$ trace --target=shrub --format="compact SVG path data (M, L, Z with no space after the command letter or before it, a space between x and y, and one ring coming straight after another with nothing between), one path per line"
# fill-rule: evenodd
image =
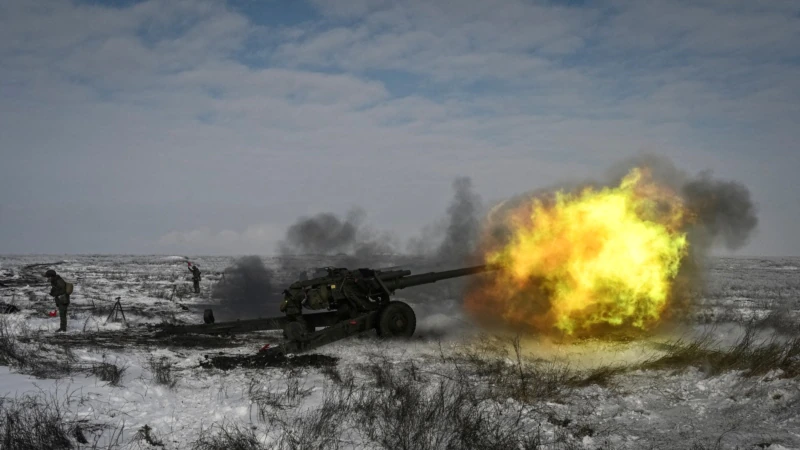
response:
M236 425L224 425L215 425L207 430L201 430L199 438L192 445L192 450L263 450L267 448L259 442L253 430L249 428L243 429Z
M148 364L156 384L165 386L171 389L175 387L178 381L173 372L173 364L165 357L156 358L155 356L148 359Z
M59 404L54 399L31 395L26 395L20 398L14 399L0 398L0 441L3 449L16 449L73 448L73 439L70 433L70 427L65 421Z
M97 364L93 364L91 368L91 373L99 378L103 381L107 382L112 386L119 386L122 378L127 368L124 366L120 366L108 362L104 360Z
M745 376L761 375L773 370L782 370L784 377L792 378L800 375L800 336L783 339L773 335L770 339L762 342L756 342L756 326L752 324L745 328L744 335L731 347L723 350L708 334L691 341L677 340L663 344L667 354L642 363L641 367L647 369L683 368L691 366L698 367L710 376L731 370L742 370Z

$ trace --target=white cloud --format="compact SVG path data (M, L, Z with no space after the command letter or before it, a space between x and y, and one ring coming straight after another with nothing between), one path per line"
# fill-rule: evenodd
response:
M608 45L620 48L638 48L653 49L666 47L699 55L715 55L758 56L797 55L792 42L800 37L800 28L797 17L800 8L787 2L732 2L717 0L698 2L681 1L673 2L643 2L632 0L620 0L615 2L620 13L613 16L608 28L602 31Z
M290 27L265 28L216 1L145 1L123 9L55 1L9 0L0 5L0 146L13 162L0 167L0 189L18 193L13 200L48 207L54 189L67 202L93 204L106 209L121 233L134 233L180 252L247 252L249 242L264 250L297 215L364 207L378 228L416 229L440 216L453 176L469 175L485 198L497 198L571 177L587 177L619 158L645 149L668 154L681 166L717 169L718 174L756 180L747 167L764 158L777 173L788 174L787 151L798 139L800 78L795 47L799 21L794 3L650 2L613 1L610 5L571 8L512 0L480 1L320 2L321 20ZM133 206L187 204L180 212L160 212L134 228L127 209ZM193 215L191 231L173 231L177 215ZM249 217L215 212L231 203ZM8 236L27 236L21 227L0 235L6 243ZM31 235L14 241L34 246L38 238ZM240 58L244 53L261 64L248 66ZM395 80L378 76L379 71L396 71ZM765 195L788 190L776 184ZM762 155L746 154L755 147Z
M311 0L313 4L325 14L338 18L357 17L367 13L384 7L391 3L387 0L358 0L338 1L316 0Z
M538 5L512 0L495 2L458 1L454 2L431 2L401 1L350 11L348 16L359 15L363 20L354 27L341 26L317 34L307 35L305 40L285 43L277 53L285 62L315 66L331 66L352 70L388 68L423 74L433 74L450 82L471 74L472 66L464 66L464 60L480 61L481 57L495 55L500 56L484 63L482 67L494 69L493 77L502 77L507 80L514 77L503 77L504 65L530 65L522 60L525 55L535 64L531 51L546 54L561 54L582 47L584 30L597 15L594 11ZM322 6L324 11L334 10L332 17L340 17L335 7ZM519 71L513 71L512 75L520 75Z

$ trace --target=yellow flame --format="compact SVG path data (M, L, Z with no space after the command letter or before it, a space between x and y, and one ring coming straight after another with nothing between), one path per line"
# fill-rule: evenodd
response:
M634 168L617 187L598 190L587 188L577 194L558 192L550 202L535 199L514 211L507 220L512 234L506 245L486 253L486 262L503 268L481 292L467 293L466 308L474 314L499 316L506 323L527 326L545 332L556 330L567 335L586 334L599 327L632 327L644 330L658 322L670 296L670 290L688 246L686 235L680 230L686 216L679 196L652 182L646 172Z

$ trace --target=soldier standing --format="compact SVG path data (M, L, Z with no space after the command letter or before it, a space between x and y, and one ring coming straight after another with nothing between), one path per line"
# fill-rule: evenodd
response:
M58 332L67 332L67 309L70 302L70 292L68 292L67 283L53 270L51 269L46 271L45 276L51 284L50 296L53 296L57 307L60 319L60 327Z
M200 292L200 286L199 284L201 280L201 273L197 266L192 264L191 262L187 262L189 270L192 274L193 285L194 287L194 292L198 295Z

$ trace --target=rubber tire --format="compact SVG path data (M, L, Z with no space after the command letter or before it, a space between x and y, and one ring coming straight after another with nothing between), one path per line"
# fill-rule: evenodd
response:
M376 330L379 336L383 338L391 338L395 337L406 338L410 338L414 333L416 326L416 317L412 308L406 303L399 301L392 301L386 305L380 313Z

